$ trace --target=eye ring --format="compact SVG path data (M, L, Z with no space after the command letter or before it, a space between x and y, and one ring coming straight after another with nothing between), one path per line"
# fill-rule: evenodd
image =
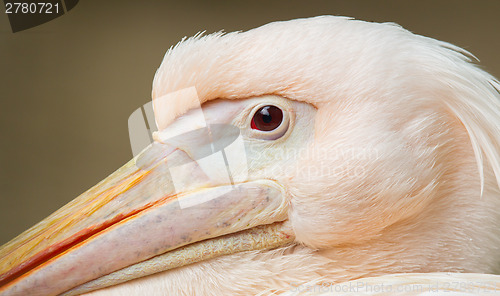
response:
M250 123L250 127L254 135L258 138L269 140L275 140L283 136L287 132L289 124L289 116L287 111L282 108L278 106L270 104L260 105L255 107L252 113Z

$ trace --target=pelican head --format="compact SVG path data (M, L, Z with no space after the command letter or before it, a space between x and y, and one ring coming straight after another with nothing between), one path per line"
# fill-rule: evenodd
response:
M157 131L153 134L154 142L113 174L0 249L0 295L73 295L90 292L96 295L244 295L287 290L300 283L320 278L335 282L390 273L444 271L489 273L498 270L500 254L500 190L500 108L499 81L472 64L468 52L447 43L413 34L396 25L363 22L342 17L324 16L269 24L246 32L218 33L186 39L168 51L154 78L152 95Z

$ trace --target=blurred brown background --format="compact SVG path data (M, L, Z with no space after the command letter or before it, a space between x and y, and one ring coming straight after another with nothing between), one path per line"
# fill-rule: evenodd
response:
M208 32L246 30L273 21L328 14L350 16L368 21L395 22L416 33L447 41L467 49L480 59L482 67L496 76L500 77L500 0L379 1L365 0L337 1L221 1L217 2L117 1L82 0L76 7L65 15L40 26L13 34L5 14L0 14L0 129L0 245L45 217L105 177L132 157L127 130L127 119L134 110L150 100L151 82L166 50L182 38L204 30Z

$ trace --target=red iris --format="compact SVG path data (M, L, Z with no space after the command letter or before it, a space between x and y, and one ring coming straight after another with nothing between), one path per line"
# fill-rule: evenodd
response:
M263 131L271 131L279 127L283 119L283 113L281 109L275 106L267 105L257 110L252 119L251 124L251 128L256 130Z

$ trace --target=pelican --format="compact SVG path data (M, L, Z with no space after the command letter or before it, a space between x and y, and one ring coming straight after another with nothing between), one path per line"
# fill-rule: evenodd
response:
M439 277L467 283L477 278L488 280L499 291L500 245L500 82L471 62L472 56L466 51L448 43L413 34L395 24L365 22L344 17L324 16L271 23L246 32L199 34L168 49L153 81L152 101L157 128L151 144L106 179L0 248L0 295L249 295L317 293L299 286L308 283L332 283L332 287L364 279L414 282Z

